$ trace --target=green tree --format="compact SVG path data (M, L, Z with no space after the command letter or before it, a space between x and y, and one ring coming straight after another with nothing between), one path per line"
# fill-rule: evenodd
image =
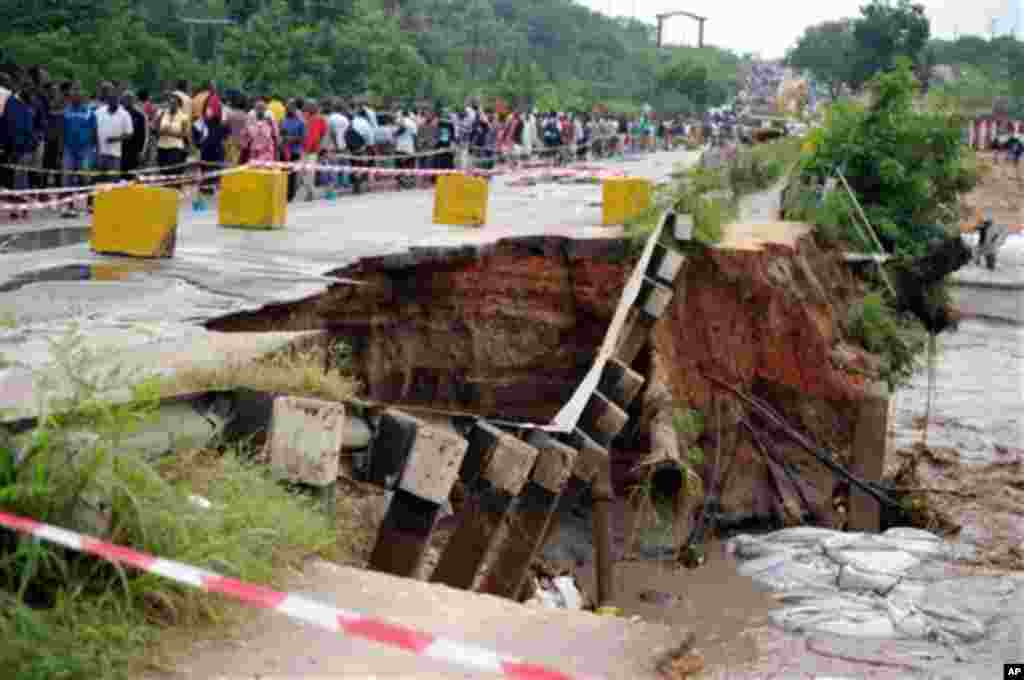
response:
M836 99L840 94L842 86L850 81L852 74L852 59L855 51L854 32L854 23L850 18L836 21L828 21L807 28L787 57L788 64L796 69L809 71L819 81L827 85L832 98Z
M871 83L873 102L868 108L851 101L842 101L831 107L824 127L815 131L810 138L815 151L802 161L802 171L810 176L827 177L837 168L841 168L885 246L892 252L919 254L931 238L942 234L941 227L955 211L960 194L970 190L976 180L970 153L961 142L961 119L948 113L915 110L914 99L918 86L909 60L900 58L894 71L879 74Z
M910 0L873 0L861 8L861 17L855 21L853 34L855 49L852 62L851 83L858 88L868 82L878 73L892 69L899 57L907 57L915 64L919 63L922 52L930 37L930 23L921 4L912 4Z

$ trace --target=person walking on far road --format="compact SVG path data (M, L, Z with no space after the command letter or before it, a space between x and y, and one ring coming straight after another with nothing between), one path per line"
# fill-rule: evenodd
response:
M97 109L96 114L98 141L98 169L111 175L105 175L103 179L108 181L121 174L122 164L123 143L131 138L133 133L133 124L131 115L123 108L114 86L108 82L100 84L100 96L104 105Z
M82 173L90 171L95 167L98 139L97 118L94 110L85 103L80 83L74 82L68 90L68 102L63 114L63 166L69 186L84 186L87 182L86 176ZM78 213L69 205L62 214L66 217L75 217Z

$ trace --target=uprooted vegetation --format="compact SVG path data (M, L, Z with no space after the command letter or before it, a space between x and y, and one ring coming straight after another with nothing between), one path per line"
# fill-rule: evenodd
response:
M109 541L241 579L264 583L280 582L284 569L315 553L353 562L363 549L360 528L349 525L359 513L339 511L339 527L332 526L305 496L285 489L252 463L246 447L177 450L153 462L120 449L118 444L152 416L158 403L159 386L152 382L130 383L130 376L94 369L93 355L74 336L57 344L56 364L71 392L52 399L33 430L6 438L0 448L0 505L8 512L90 534ZM0 662L14 677L83 679L137 677L142 666L160 665L165 640L191 637L234 622L243 610L228 600L6 531L0 533ZM115 403L105 397L112 388L134 385L132 400Z

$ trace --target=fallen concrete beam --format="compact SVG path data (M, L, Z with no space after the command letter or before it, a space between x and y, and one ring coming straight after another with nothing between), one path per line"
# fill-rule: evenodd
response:
M459 471L468 446L466 441L454 433L430 426L403 414L391 410L382 420L377 442L374 446L374 464L379 454L386 459L375 471L387 481L392 479L398 460L405 458L395 492L381 526L369 562L369 568L412 578L418 571L442 506L446 502Z
M620 433L628 421L628 414L621 408L599 392L595 391L587 402L580 419L579 426L589 437L603 446L607 447Z
M470 437L471 451L475 442L486 441L490 454L480 477L471 485L470 493L458 518L460 524L446 546L431 581L467 590L473 586L478 574L505 526L510 509L528 479L538 454L537 449L511 435L503 433L484 423L478 423Z
M538 449L538 457L533 473L520 494L503 543L481 585L480 591L507 598L517 598L525 583L531 563L542 547L550 523L557 507L559 499L571 474L577 454L576 450L559 442L545 432L534 431L527 442Z
M599 382L598 390L621 408L627 409L639 393L646 379L639 373L633 370L627 365L617 359L613 358L606 363Z

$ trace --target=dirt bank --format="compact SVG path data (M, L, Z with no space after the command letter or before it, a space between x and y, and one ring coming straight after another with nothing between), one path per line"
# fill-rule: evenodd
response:
M619 239L577 240L555 237L507 239L488 246L416 250L400 255L371 258L331 273L348 280L311 299L215 320L208 327L223 331L326 329L353 349L351 361L370 398L386 402L422 405L489 416L547 421L565 403L595 356L636 255ZM784 511L773 471L756 447L746 426L754 422L738 400L713 386L712 377L764 399L804 431L845 458L851 445L857 405L876 360L844 339L841 324L849 306L861 293L859 284L837 254L819 248L805 226L787 223L751 224L721 246L693 253L676 285L674 300L633 367L647 376L650 389L635 427L619 440L613 456L619 494L636 478L632 468L652 450L651 424L661 413L689 407L703 413L707 428L696 444L723 455L720 468L732 471L720 489L714 482L716 457L707 456L701 468L706 487L720 496L722 513L779 522L807 519L832 523L834 477L801 450L785 441L763 441L796 466L808 506L803 512Z

